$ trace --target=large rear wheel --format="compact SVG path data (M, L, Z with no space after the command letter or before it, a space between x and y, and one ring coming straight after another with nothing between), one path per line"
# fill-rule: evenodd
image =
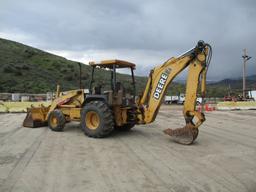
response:
M48 117L48 125L51 130L54 131L58 132L63 131L64 127L66 122L65 117L61 110L55 109L54 111L50 112L49 116Z
M102 101L93 101L85 105L81 111L81 128L85 134L86 135L90 137L99 138L105 137L111 133L113 131L114 127L112 111L110 109L107 104Z

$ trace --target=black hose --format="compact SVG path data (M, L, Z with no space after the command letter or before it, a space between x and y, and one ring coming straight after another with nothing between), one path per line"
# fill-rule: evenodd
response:
M212 48L209 44L205 44L205 47L206 45L209 49L208 54L206 61L206 74L207 72L212 58Z

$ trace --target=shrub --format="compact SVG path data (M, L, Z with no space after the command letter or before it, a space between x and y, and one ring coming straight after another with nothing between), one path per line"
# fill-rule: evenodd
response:
M72 81L73 80L73 76L69 75L68 77L67 75L64 79L68 81Z
M30 69L27 65L23 65L21 68L24 70L29 70Z
M19 66L15 66L16 69L19 70L22 68Z
M22 76L22 72L18 71L15 71L14 74L16 76Z
M26 58L30 58L35 55L35 52L32 50L27 50L29 49L25 50L25 56Z
M73 69L74 69L74 66L70 64L68 64L68 68Z
M59 69L60 68L60 64L58 63L54 63L52 64L55 69Z
M13 67L8 66L4 67L4 70L2 70L6 73L12 73L16 71L12 68Z
M66 73L67 71L67 69L61 69L61 71L60 69L61 73Z
M83 80L87 80L89 78L85 75L80 78Z

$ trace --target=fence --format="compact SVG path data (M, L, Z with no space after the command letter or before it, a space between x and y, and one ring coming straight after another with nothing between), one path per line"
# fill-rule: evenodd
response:
M44 94L37 94L21 93L0 93L0 101L5 101L3 102L10 101L16 101L14 102L21 101L25 102L28 101L36 102L39 101L49 101L53 98L53 94L52 92L48 92Z

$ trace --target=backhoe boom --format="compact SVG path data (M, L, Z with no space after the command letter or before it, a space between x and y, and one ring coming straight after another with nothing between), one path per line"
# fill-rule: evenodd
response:
M151 70L148 80L147 84L142 97L138 102L140 113L142 115L138 115L139 123L145 124L150 123L154 121L157 115L164 96L166 92L168 87L176 76L186 68L188 67L188 75L186 85L186 99L184 105L183 113L185 118L186 123L185 127L174 130L170 129L165 130L165 133L175 138L176 141L183 144L190 144L196 139L198 132L198 127L202 124L205 119L203 113L196 111L197 90L201 80L201 92L203 97L205 95L206 83L206 76L207 68L209 64L210 60L208 59L209 52L211 49L210 45L206 44L202 41L199 41L196 47L181 56L177 58L172 58L167 61L162 65ZM193 123L193 119L195 117L197 118L197 122ZM184 138L178 137L182 134ZM188 136L184 136L185 133Z

